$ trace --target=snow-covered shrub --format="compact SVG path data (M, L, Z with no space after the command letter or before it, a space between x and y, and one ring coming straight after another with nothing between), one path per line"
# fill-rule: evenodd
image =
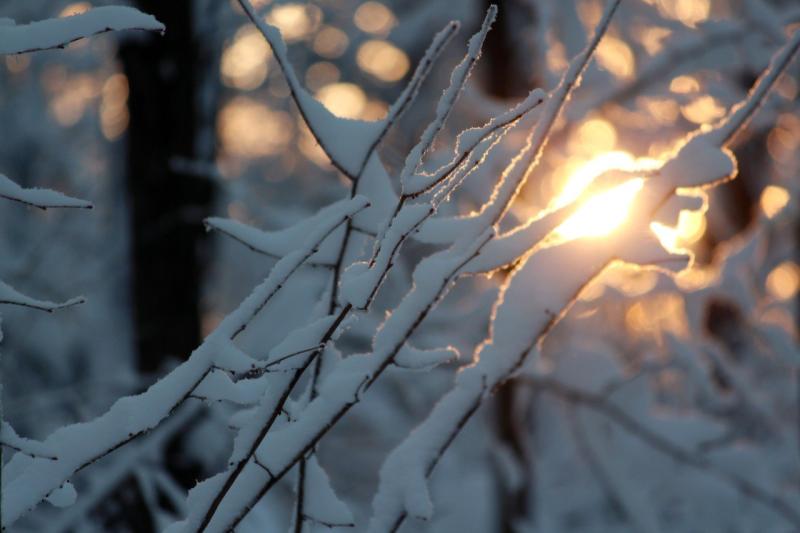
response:
M247 0L239 3L270 46L301 115L327 157L349 184L349 194L289 228L268 232L229 219L211 218L206 225L277 261L263 281L218 324L188 359L141 394L120 399L100 418L59 429L39 445L46 453L17 453L3 469L3 525L10 525L45 499L59 506L75 498L69 479L98 460L147 441L151 431L171 422L197 400L216 405L235 435L226 469L199 483L177 507L185 514L169 531L223 531L244 527L259 501L287 481L295 493L292 517L294 531L353 526L356 520L348 506L339 499L316 451L350 411L370 411L372 419L398 415L373 398L387 375L429 370L460 358L453 384L442 383L443 396L383 462L367 528L371 531L396 531L407 519L435 517L427 482L453 441L484 403L513 377L538 393L551 393L571 407L551 428L574 433L577 450L590 461L603 487L637 530L654 531L679 519L683 508L661 517L651 500L661 493L644 494L632 483L622 451L636 438L678 462L756 502L778 523L800 527L797 490L785 495L752 475L727 468L732 456L717 458L703 451L728 451L738 436L759 440L770 435L764 408L749 396L748 376L782 372L762 367L746 353L734 359L748 368L730 368L716 346L704 346L700 330L687 337L668 336L664 356L649 354L637 361L637 370L660 381L647 389L626 374L609 350L580 346L580 335L567 336L565 355L550 356L550 370L539 364L542 343L592 282L617 263L672 273L685 269L693 258L686 250L666 248L650 226L655 221L675 226L682 212L706 208L706 190L736 177L737 162L728 145L751 119L800 46L799 32L775 56L746 98L713 125L687 134L657 163L612 167L571 198L550 198L543 209L522 221L512 207L569 112L568 104L620 5L612 0L604 10L589 41L567 66L552 91L534 90L516 106L459 135L440 166L426 171L425 164L477 61L497 11L492 6L438 101L435 113L395 177L382 162L377 148L410 105L458 25L453 22L436 34L408 84L381 121L337 118L308 92L295 74L279 31L265 22ZM634 183L636 194L624 226L604 237L569 237L558 231L598 193ZM459 354L463 324L481 323L472 316L444 318L448 331L424 331L425 321L434 319L457 282L492 300L488 336L469 354ZM685 401L729 431L724 441L711 438L713 426L695 427L690 418L656 424L647 409L654 393L665 403ZM474 212L452 214L452 201L468 183L492 184ZM783 370L797 368L796 352L784 333L767 328L761 333L782 356ZM510 133L523 132L526 140L500 174L495 167ZM556 530L561 511L556 500L542 513L545 530ZM686 373L687 395L668 388L670 372ZM705 289L686 296L703 313L713 290ZM570 450L557 449L536 459L556 466ZM618 423L628 434L607 431L597 413ZM502 280L498 292L481 286L486 274ZM729 398L714 389L716 378L736 392ZM797 408L788 398L781 398L780 417ZM720 283L738 283L723 265ZM649 483L668 474L640 472ZM393 287L398 298L384 297L382 287ZM136 469L135 453L121 467ZM561 503L565 515L582 507ZM590 376L569 365L589 365ZM359 350L355 338L369 343ZM401 269L410 264L410 280ZM629 401L620 406L615 393ZM774 475L786 474L777 463ZM680 483L703 483L694 477Z

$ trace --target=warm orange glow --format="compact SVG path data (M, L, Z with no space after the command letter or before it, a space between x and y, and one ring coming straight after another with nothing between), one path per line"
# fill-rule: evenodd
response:
M686 119L694 123L699 124L710 123L724 116L726 112L725 108L721 105L710 95L704 95L695 99L690 103L681 107L681 112Z
M782 210L788 203L790 199L790 193L784 188L770 185L766 187L762 193L760 200L760 205L762 210L768 218L772 218Z
M396 23L396 18L390 9L381 3L373 1L367 1L359 6L354 15L354 21L356 26L362 31L383 37L385 37Z
M627 44L620 39L610 36L605 36L598 46L596 53L597 60L600 66L612 73L615 77L623 79L629 79L634 75L635 69L635 64L633 52Z
M568 66L568 62L564 45L560 41L553 39L548 36L547 50L545 60L546 58L547 65L550 70L556 72L563 70Z
M88 107L100 93L100 85L96 79L88 74L80 74L73 76L68 76L61 70L56 80L52 80L52 87L48 87L57 90L49 103L50 110L60 125L67 127L76 124L84 115ZM49 86L50 82L45 84Z
M345 118L356 119L360 117L367 103L367 98L363 90L357 85L350 83L334 83L322 87L316 94L317 99L325 105L334 115Z
M100 115L101 130L105 138L109 140L114 140L121 136L128 126L129 118L129 114L127 106L127 102L129 94L129 89L127 77L121 73L111 75L105 82L101 92Z
M10 72L14 74L22 72L26 70L30 64L30 54L19 54L17 55L9 55L5 57L5 61L6 67Z
M597 195L588 200L579 210L555 231L560 238L571 239L587 236L597 237L609 234L622 224L627 217L631 203L642 186L642 179L632 179ZM597 176L610 169L635 169L638 163L628 152L615 151L602 154L588 161L571 174L556 201L561 204L574 200Z
M268 62L271 52L267 43L256 29L249 25L242 28L237 32L231 45L224 50L221 60L220 67L223 83L230 87L245 90L255 89L260 86L266 78L268 71Z
M289 115L285 112L272 110L261 102L244 97L237 97L226 104L221 110L218 117L218 132L224 153L245 158L263 157L276 154L284 150L293 137L293 123Z
M670 90L675 93L682 94L687 94L699 91L700 87L699 82L694 77L686 75L682 75L673 79L670 84Z
M83 13L87 11L93 6L88 2L74 2L76 3L71 3L64 7L58 16L61 18L75 15Z
M407 55L400 49L386 41L376 40L369 40L360 46L357 53L357 62L359 67L364 71L385 82L394 82L400 80L407 72L410 66L410 62Z
M639 39L642 44L649 55L654 56L662 50L663 46L663 41L672 34L672 30L665 28L656 26L652 26L643 29L639 35Z
M781 300L787 300L794 297L800 289L800 266L791 261L785 261L773 269L769 274L766 281L766 287L769 293L775 298Z
M587 153L594 154L608 152L615 148L617 140L617 135L615 127L608 120L598 118L588 120L579 126L570 137L568 145L569 150L574 153Z
M598 23L602 17L603 7L602 2L588 1L587 1L577 3L577 9L578 15L581 21L586 28L593 29Z
M341 74L338 68L333 63L323 61L312 64L305 73L305 83L307 88L311 91L316 91L329 84L335 83L339 81Z
M275 26L280 30L284 40L288 43L306 39L317 30L321 22L322 17L321 10L317 7L313 5L304 5L297 3L288 3L280 5L274 7L266 18L267 22Z
M674 123L678 116L679 110L679 106L674 100L666 98L646 97L639 97L636 102L647 111L654 118L660 123L665 124L670 124Z
M698 211L681 210L679 214L678 223L674 228L660 223L653 223L650 228L657 236L666 249L672 251L679 251L696 242L704 235L707 225L704 210Z
M632 333L643 336L653 335L657 337L664 332L669 332L681 337L687 336L688 330L688 323L685 309L684 300L679 294L671 293L667 294L661 294L641 300L632 304L626 313L625 318L626 325Z
M588 199L580 209L560 226L555 232L557 237L570 240L581 237L601 237L609 234L621 226L627 218L632 204L645 181L641 178L634 178L603 192L599 193ZM658 160L647 158L635 159L629 152L619 151L610 151L597 156L587 161L571 173L555 202L559 205L574 201L592 181L606 171L616 169L630 171L658 167ZM671 227L655 223L651 224L651 228L667 249L674 251L680 250L700 239L706 230L705 210L693 211L681 210L676 227Z
M345 51L349 44L349 39L343 31L333 26L324 26L316 35L312 45L314 52L323 57L331 59L340 57Z
M656 5L663 16L679 21L688 26L692 27L709 18L710 12L710 0L645 0L648 4Z

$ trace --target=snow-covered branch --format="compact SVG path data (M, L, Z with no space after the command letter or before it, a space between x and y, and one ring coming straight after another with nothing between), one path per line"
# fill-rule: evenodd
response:
M74 306L86 302L84 297L76 297L63 302L54 302L32 298L21 293L12 287L1 281L0 282L0 304L5 304L22 306L49 312Z
M646 265L658 258L642 242L651 242L660 248L655 238L647 237L649 223L679 188L710 187L734 176L736 172L735 162L724 146L758 106L796 52L799 31L775 57L770 68L761 77L748 97L714 128L693 133L655 175L647 180L637 199L629 227L603 240L587 238L549 246L533 252L510 276L493 311L491 335L474 354L476 363L460 372L453 387L434 408L428 417L387 459L381 471L381 483L375 499L371 531L395 531L409 513L428 517L431 511L429 504L418 505L419 501L428 502L426 480L455 436L490 391L494 391L519 370L542 339L568 310L583 288L604 270L614 259ZM562 271L558 266L567 262L571 265L569 271ZM796 525L796 516L784 513Z
M82 13L62 18L44 20L23 25L15 25L14 21L7 19L0 20L0 54L15 54L64 47L71 42L100 33L133 29L163 32L166 28L152 16L127 6L104 6L91 9Z
M82 208L91 209L92 205L90 202L70 197L53 190L36 188L23 188L5 176L0 173L0 197L25 204L42 209L53 208Z
M236 358L231 356L232 350L227 347L283 286L290 277L315 253L320 244L340 225L369 204L364 197L358 196L350 200L341 201L306 237L305 241L295 250L285 256L274 266L265 280L232 312L219 325L189 357L186 361L141 394L118 400L105 414L89 422L63 427L44 440L45 445L57 451L57 461L37 459L15 455L4 469L2 512L3 527L7 527L45 498L77 472L115 450L156 427L190 397L211 372L219 357L221 366L237 371L245 371L256 366L256 362L241 354Z

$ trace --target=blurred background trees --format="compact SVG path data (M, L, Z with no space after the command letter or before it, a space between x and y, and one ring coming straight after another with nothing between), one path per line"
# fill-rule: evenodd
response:
M269 229L301 219L347 190L295 110L270 49L233 1L139 1L134 4L166 24L167 34L106 35L72 44L66 50L4 57L0 69L0 119L5 132L0 148L0 171L28 185L53 187L92 200L96 210L84 213L38 212L14 204L0 208L0 270L7 281L54 300L85 293L90 303L55 316L3 308L3 413L22 433L41 438L60 425L92 418L121 396L141 390L194 349L200 340L273 264L237 243L205 236L202 219L216 213ZM800 503L800 434L798 430L798 176L800 129L796 64L735 148L740 178L712 192L710 212L686 215L666 237L695 251L699 264L673 281L655 273L613 270L594 283L546 342L539 370L558 382L515 379L462 435L434 479L437 519L431 524L412 523L408 530L687 531L775 530L782 523L769 508L742 495L728 478L682 462L663 445L620 419L618 409L638 427L665 436ZM539 167L513 215L524 220L567 184L621 161L660 156L692 128L715 121L742 97L800 17L793 2L757 0L644 0L625 2ZM258 1L256 5L290 43L290 56L308 89L338 116L379 119L396 96L434 33L450 18L463 21L462 41L478 26L487 2L321 0L309 2ZM19 522L19 530L151 530L182 514L180 488L217 469L228 453L223 406L199 407L166 425L118 459L109 459L80 480L87 490L77 506ZM479 68L440 142L444 146L456 131L479 123L538 85L549 90L601 15L601 1L503 0ZM376 390L376 409L356 408L319 451L343 497L364 517L383 455L426 413L463 360L415 379L393 374ZM453 343L466 354L485 336L494 280L478 280L471 291L453 291L439 323L434 316L424 335ZM382 149L383 159L395 170L429 118L450 68L441 68L425 83L420 100ZM0 5L0 15L21 22L86 10L89 2L35 1ZM253 529L286 528L289 488L253 514ZM451 213L478 205L493 183L468 182L449 207ZM500 171L525 137L518 131L492 163ZM403 287L389 287L376 317L396 299ZM346 347L359 350L369 340L354 333L344 339ZM464 47L452 44L442 64L452 65ZM304 318L296 311L282 309L287 326ZM284 331L271 331L264 343L277 343ZM309 291L323 284L309 272ZM414 264L414 249L399 268Z

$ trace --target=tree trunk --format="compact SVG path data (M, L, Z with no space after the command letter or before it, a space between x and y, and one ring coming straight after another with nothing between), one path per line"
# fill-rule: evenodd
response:
M186 358L201 340L199 297L203 274L204 231L201 220L211 212L214 183L206 176L185 172L186 161L213 163L213 146L201 134L207 126L208 108L217 107L205 99L206 110L200 109L201 93L208 70L215 68L217 50L211 49L215 39L201 38L195 34L193 17L197 7L191 0L138 0L137 7L156 16L167 27L164 35L144 35L121 46L120 53L130 88L129 102L130 120L128 132L127 175L131 222L132 297L135 341L139 370L148 373L157 371L169 357Z

